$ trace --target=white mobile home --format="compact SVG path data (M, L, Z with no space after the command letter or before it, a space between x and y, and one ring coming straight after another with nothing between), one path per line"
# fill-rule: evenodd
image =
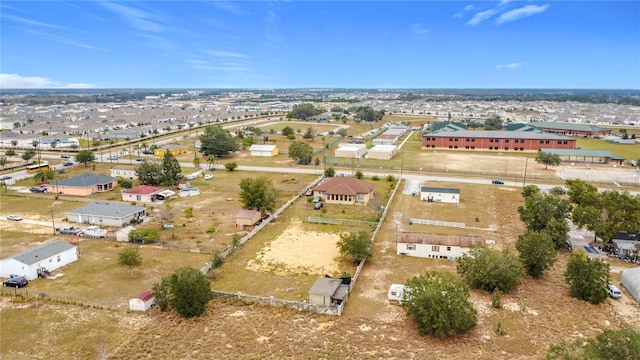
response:
M402 255L427 258L445 259L454 260L468 252L474 247L480 247L484 244L481 238L476 236L450 235L431 234L425 233L401 232L396 235L397 254Z
M458 204L460 201L460 190L452 188L439 188L422 186L420 192L420 198L422 201L451 203Z
M399 284L392 284L389 289L388 292L388 299L400 302L402 302L404 292L405 288L405 285Z
M29 280L38 279L38 269L44 268L48 271L52 271L68 264L74 262L78 259L78 254L77 247L61 240L57 240L42 244L34 248L5 258L0 261L0 276L9 278L12 274L24 276Z

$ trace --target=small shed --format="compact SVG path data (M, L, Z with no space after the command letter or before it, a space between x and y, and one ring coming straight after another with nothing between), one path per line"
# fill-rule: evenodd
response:
M121 242L128 242L129 240L129 233L136 228L132 227L134 226L127 226L116 232L116 241Z
M129 300L129 307L131 311L146 311L150 309L155 303L155 296L151 290L145 290L137 295L133 298Z
M367 153L367 149L365 144L352 144L350 143L344 144L340 143L342 144L338 144L338 148L333 155L337 158L361 158Z
M404 285L400 284L392 284L389 289L388 292L388 299L401 302L403 299L403 295L405 287Z
M366 157L372 159L389 160L395 155L397 151L397 147L394 145L376 145L370 149L367 153Z
M623 286L627 289L633 298L638 302L640 302L640 267L636 267L634 268L627 269L622 272L621 282Z
M243 209L237 212L236 219L236 227L242 230L246 227L253 226L257 224L261 217L260 211L254 210Z
M257 156L270 157L278 155L279 151L276 145L264 144L253 144L249 149L251 156Z
M334 306L338 306L348 297L349 289L349 285L343 283L345 280L338 278L322 277L317 279L308 292L309 296L309 303L319 305Z

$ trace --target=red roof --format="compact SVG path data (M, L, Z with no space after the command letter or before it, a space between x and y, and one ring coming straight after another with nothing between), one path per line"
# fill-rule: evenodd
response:
M145 302L146 302L154 297L154 295L152 291L150 290L146 290L136 295L135 299L136 298L139 299Z
M313 190L315 191L322 192L333 195L348 195L367 194L373 191L374 187L373 185L365 181L354 178L346 177L333 177L326 179Z
M140 185L140 186L124 191L125 193L134 194L151 194L162 191L162 188L153 186L145 185Z

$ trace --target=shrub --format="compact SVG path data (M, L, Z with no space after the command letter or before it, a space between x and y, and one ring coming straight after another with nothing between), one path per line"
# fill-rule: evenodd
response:
M372 178L373 181L378 181L380 180L379 176L375 175L373 175Z
M222 256L219 252L215 252L215 253L212 259L212 268L218 268L223 265L225 259Z
M212 227L207 228L206 233L215 233L217 230L215 226L210 226Z
M395 177L392 175L388 175L387 174L386 179L389 182L393 182L395 181Z

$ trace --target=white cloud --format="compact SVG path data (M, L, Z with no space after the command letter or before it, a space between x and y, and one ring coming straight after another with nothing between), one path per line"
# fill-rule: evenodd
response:
M102 5L109 10L117 14L126 20L133 27L139 30L158 33L164 31L164 27L160 23L159 17L138 9L117 3L105 2L101 2Z
M514 0L502 0L500 1L498 6L506 5L508 3Z
M414 24L410 26L411 31L416 35L425 34L429 32L430 31L421 24Z
M63 30L67 28L61 26L32 20L17 16L7 14L3 14L2 17L3 18L19 23L23 25L31 26L36 27L41 27L53 29L58 29Z
M34 88L94 88L95 86L91 84L81 83L70 83L66 84L43 77L32 76L34 77L22 76L18 74L0 74L0 88L7 89Z
M522 63L518 63L505 64L501 65L496 65L496 69L499 70L503 70L503 69L507 70L511 70L519 68L522 66Z
M474 25L474 26L482 22L487 20L496 13L496 11L491 9L489 10L488 10L476 13L474 17L467 22L468 25Z
M470 11L476 8L472 5L468 5L464 7L463 10L464 11Z
M235 4L231 2L217 1L213 1L215 2L210 2L210 4L221 10L231 13L235 15L247 15L250 14L246 11L242 9Z
M520 8L509 11L504 13L500 15L496 21L496 23L501 24L532 16L533 15L544 12L549 8L549 3L544 5L527 5Z
M206 52L214 56L221 57L244 58L246 58L246 55L229 51L219 50L210 50Z
M208 62L203 60L195 59L191 59L187 62L189 62L190 67L199 70L214 70L214 66L213 66Z
M459 12L453 15L454 18L462 18L464 17L464 13L468 11L474 10L476 8L472 5L467 5Z

